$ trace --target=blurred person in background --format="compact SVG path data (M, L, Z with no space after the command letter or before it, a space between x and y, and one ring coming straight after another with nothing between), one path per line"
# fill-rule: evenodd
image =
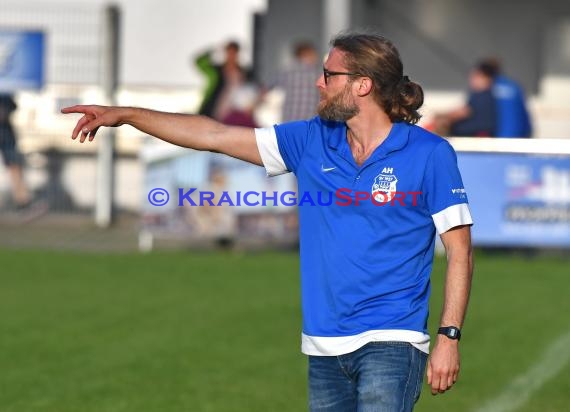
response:
M351 188L343 207L338 202L316 208L314 203L298 207L300 226L301 289L303 316L302 350L309 358L309 403L311 411L411 411L419 398L425 369L432 394L444 393L455 384L459 373L459 340L469 298L473 268L470 235L471 217L454 150L447 141L415 125L420 117L418 110L423 103L423 89L405 75L398 51L388 39L374 34L346 33L334 38L322 73L316 83L321 97L316 118L256 129L225 125L203 116L167 113L138 108L93 106L75 106L62 109L63 113L82 113L72 133L72 139L92 141L100 127L128 124L150 135L179 146L222 153L264 167L270 176L291 172L296 174L300 193L335 193L341 188ZM428 359L430 338L427 328L430 282L436 232L440 235L447 257L444 302L436 340ZM413 200L405 193L417 193Z
M282 90L285 95L282 111L282 121L285 122L310 118L316 114L316 110L319 100L319 91L314 87L315 79L319 76L322 69L320 60L316 48L309 42L302 41L295 44L293 52L295 60L291 66L284 69L279 72L272 86Z
M497 114L497 120L495 136L507 138L529 138L532 134L532 121L527 106L525 94L520 84L503 73L500 62L497 58L491 57L483 60L484 63L492 69L494 73L492 91L496 102Z
M186 221L191 224L193 228L201 238L210 239L214 241L216 246L221 249L229 249L234 245L237 229L237 216L231 211L231 206L226 204L218 205L212 205L206 201L199 207L184 207ZM213 193L215 199L219 199L227 188L227 178L224 170L214 165L210 171L210 176L205 190Z
M260 97L257 86L250 82L241 85L232 90L228 100L228 111L220 120L223 124L248 127L258 127L254 114Z
M452 136L475 137L493 137L496 135L497 121L497 106L493 92L493 85L495 73L495 68L484 61L475 65L471 70L469 74L469 90L467 100L465 104L457 108L446 113L436 114L433 127L435 132L441 135Z
M215 63L214 50L209 50L197 57L195 61L196 65L206 78L206 85L202 102L198 113L215 119L221 121L227 115L230 110L230 100L232 92L241 86L247 81L251 80L251 72L241 66L239 57L240 47L239 43L235 41L229 41L224 48L225 59L219 64Z
M11 94L0 94L0 150L5 165L9 173L11 184L12 198L14 203L17 208L22 208L26 206L30 203L30 194L24 179L23 170L24 159L18 148L16 134L11 122L11 115L18 108Z

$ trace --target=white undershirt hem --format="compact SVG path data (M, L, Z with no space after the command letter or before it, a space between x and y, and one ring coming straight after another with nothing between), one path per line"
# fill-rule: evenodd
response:
M312 336L302 333L302 352L307 355L314 356L337 356L353 352L371 342L386 342L390 341L403 342L407 342L423 352L429 353L430 336L421 332L408 330L370 330L357 335L337 337L328 337Z

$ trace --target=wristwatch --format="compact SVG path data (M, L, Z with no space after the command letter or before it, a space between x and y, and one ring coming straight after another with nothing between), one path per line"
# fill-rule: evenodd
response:
M440 334L444 335L448 338L454 340L460 340L461 338L461 332L459 328L453 326L449 326L447 327L440 327L438 330L438 334Z

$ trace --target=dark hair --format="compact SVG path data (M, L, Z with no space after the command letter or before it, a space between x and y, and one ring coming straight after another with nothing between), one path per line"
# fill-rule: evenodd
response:
M500 67L498 61L490 59L486 59L477 63L475 67L477 70L486 76L492 78L496 77L500 71Z
M241 51L240 50L240 45L237 41L233 40L227 42L225 48L226 50L230 49L234 49L237 52Z
M420 85L412 81L408 77L403 75L403 67L398 50L389 40L378 34L349 33L342 33L331 40L331 46L345 52L344 62L348 71L355 72L372 79L373 85L373 96L375 100L384 110L393 122L403 121L415 124L421 117L417 110L423 105L424 94Z

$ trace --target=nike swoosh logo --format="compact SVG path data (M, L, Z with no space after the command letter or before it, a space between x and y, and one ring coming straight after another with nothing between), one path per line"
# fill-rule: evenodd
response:
M325 168L322 164L321 166L321 171L327 173L325 172L329 172L332 171L336 169L336 167Z

